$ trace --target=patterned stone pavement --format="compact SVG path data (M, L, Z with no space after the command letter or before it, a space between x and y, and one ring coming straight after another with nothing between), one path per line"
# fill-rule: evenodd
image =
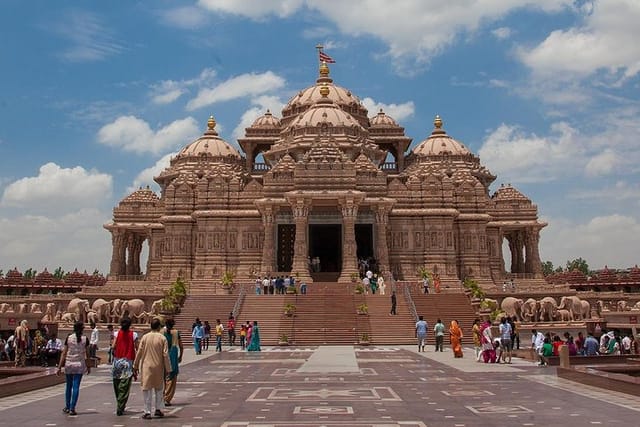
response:
M450 351L417 353L413 347L342 347L303 348L274 347L257 354L227 348L221 353L210 352L198 357L190 350L186 353L174 406L165 409L165 419L142 420L142 394L137 383L133 385L128 410L123 417L116 416L108 366L102 366L84 378L76 418L62 414L64 385L60 385L37 391L0 399L0 426L137 426L147 424L173 426L275 427L334 426L354 427L511 426L618 425L631 426L639 425L640 403L631 396L597 389L556 378L554 368L541 368L529 362L515 359L512 365L484 365L472 361L472 349L465 349L465 359L454 359Z

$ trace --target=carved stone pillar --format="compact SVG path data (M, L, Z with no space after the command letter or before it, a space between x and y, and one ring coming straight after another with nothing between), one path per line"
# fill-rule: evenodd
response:
M391 208L388 206L378 206L375 211L375 226L376 234L375 232L376 239L375 246L376 254L375 254L379 269L382 274L388 273L390 271L389 260L389 253L387 241L388 217Z
M525 238L526 256L525 266L527 273L531 273L536 277L541 277L542 271L542 265L539 254L539 230L534 228L530 228L526 230Z
M274 231L274 223L275 215L271 206L265 206L261 209L263 228L264 226L264 235L263 250L261 264L261 270L260 272L261 276L268 275L274 270L274 250L275 246Z
M309 273L308 256L309 251L308 249L307 234L308 222L309 206L308 202L303 199L293 199L291 205L291 207L296 227L295 234L294 252L292 264L292 274L298 274L299 280L312 281Z
M134 234L130 232L127 236L126 243L127 256L126 261L126 270L125 275L135 275L135 268L134 255L135 253L136 239Z
M126 270L125 266L126 248L126 233L124 230L115 228L111 230L112 236L112 259L110 265L110 275L116 276L125 274Z
M136 234L134 237L133 261L133 275L141 275L140 261L140 257L142 250L142 248L145 238L144 236Z
M517 259L516 269L518 273L525 273L524 245L524 234L523 230L518 230L515 235L516 245L516 261Z
M351 281L351 274L358 273L355 231L355 221L357 217L358 206L354 200L347 198L341 202L341 208L343 223L343 235L342 270L338 282L347 283Z

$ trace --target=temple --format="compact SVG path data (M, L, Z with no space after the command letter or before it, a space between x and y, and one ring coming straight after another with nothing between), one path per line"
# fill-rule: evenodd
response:
M268 111L253 123L238 142L242 153L219 136L212 116L203 135L184 147L155 179L161 188L160 196L147 187L139 189L122 200L114 209L113 220L104 226L111 234L113 247L109 280L140 278L166 284L180 277L201 286L219 280L226 271L245 278L265 275L292 274L305 281L349 282L358 272L359 260L370 259L380 273L402 281L416 279L421 268L437 274L444 283L458 284L468 276L485 285L501 283L507 278L543 279L538 247L540 231L546 224L538 220L537 206L517 189L505 184L491 195L490 186L496 178L465 145L448 136L442 119L436 115L431 134L410 150L412 139L406 136L403 128L382 110L371 115L354 93L333 83L328 65L322 62L316 83L293 96L282 110L280 119ZM144 244L149 248L146 268L140 265ZM504 246L509 248L509 266L505 266Z

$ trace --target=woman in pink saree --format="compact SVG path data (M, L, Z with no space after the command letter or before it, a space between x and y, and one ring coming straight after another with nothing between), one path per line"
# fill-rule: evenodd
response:
M458 320L452 320L450 326L449 333L450 331L450 339L452 348L454 355L454 357L458 358L462 358L463 356L462 348L461 343L461 339L463 338L463 334L461 329L457 321Z

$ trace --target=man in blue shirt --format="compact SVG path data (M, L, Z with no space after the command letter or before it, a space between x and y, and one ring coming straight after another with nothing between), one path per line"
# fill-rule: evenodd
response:
M588 336L584 344L585 355L588 356L594 356L598 355L599 345L599 344L598 340L594 337L592 333L588 333Z
M428 325L426 321L424 320L423 316L419 316L419 320L415 326L415 333L418 340L418 352L424 352L424 350Z

